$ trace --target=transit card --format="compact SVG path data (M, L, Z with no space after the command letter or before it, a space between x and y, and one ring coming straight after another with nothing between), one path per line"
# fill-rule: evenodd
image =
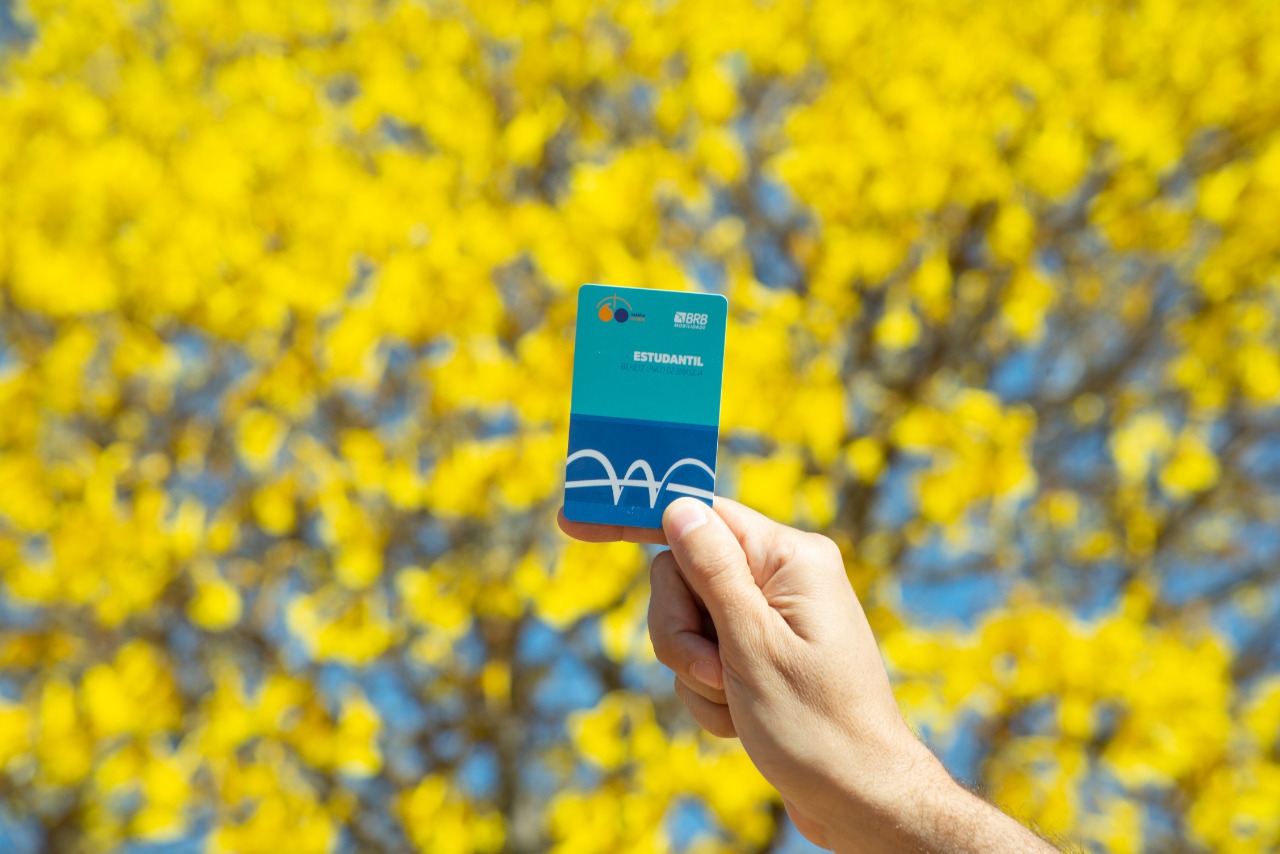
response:
M565 517L575 521L660 529L664 507L680 496L692 496L711 505L714 494L727 307L724 295L585 284L579 291L564 506Z

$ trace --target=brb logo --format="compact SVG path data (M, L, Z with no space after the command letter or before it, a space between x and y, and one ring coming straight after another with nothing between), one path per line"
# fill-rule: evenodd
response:
M701 330L705 330L709 317L707 313L687 312L676 312L674 316L674 328Z
M625 323L629 320L640 322L645 319L645 314L633 312L630 303L614 294L599 301L597 305L597 316L603 322L615 321L619 323Z

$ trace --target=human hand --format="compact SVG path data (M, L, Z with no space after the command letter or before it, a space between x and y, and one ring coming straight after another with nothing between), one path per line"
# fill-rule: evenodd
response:
M792 822L813 843L838 850L959 850L972 844L981 850L1040 850L1045 843L958 785L903 721L866 616L847 578L841 553L829 538L783 526L736 502L716 497L714 512L695 499L679 499L667 508L662 531L559 522L569 535L590 541L625 540L671 545L653 560L649 628L657 658L676 673L675 690L696 721L712 735L740 738L753 763L778 790Z
M677 674L676 691L697 722L715 736L739 737L758 770L778 789L793 823L815 844L831 847L843 832L837 817L848 814L850 801L858 801L874 816L881 796L890 794L895 782L938 763L903 722L869 624L847 578L841 552L829 538L783 526L735 502L717 498L715 513L693 499L673 502L664 517L664 531L672 548L654 559L649 623L656 656ZM718 641L701 635L702 609L709 613Z

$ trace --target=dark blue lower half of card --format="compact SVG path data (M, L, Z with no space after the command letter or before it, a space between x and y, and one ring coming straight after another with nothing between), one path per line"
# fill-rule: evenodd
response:
M660 529L663 509L678 497L690 495L711 505L714 492L718 432L717 427L575 414L571 416L565 491L565 515L569 520Z

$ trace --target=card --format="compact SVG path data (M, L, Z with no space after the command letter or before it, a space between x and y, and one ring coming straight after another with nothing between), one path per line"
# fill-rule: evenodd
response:
M690 495L711 505L714 492L727 311L727 301L723 295L615 287L586 283L579 291L564 508L566 518L576 521L660 529L663 509L678 497Z

